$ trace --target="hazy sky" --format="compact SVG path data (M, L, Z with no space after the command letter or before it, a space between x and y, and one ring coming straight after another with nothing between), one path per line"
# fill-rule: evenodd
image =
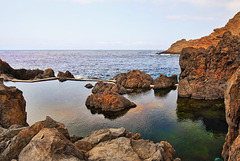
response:
M189 39L198 38L211 33L214 28L221 27L240 10L240 0L0 0L0 50L33 49L158 49L166 49L177 40L184 38Z

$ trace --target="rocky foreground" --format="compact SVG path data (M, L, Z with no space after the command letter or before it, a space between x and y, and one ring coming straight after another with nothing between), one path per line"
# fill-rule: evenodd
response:
M67 128L61 123L57 122L48 116L45 121L40 121L30 126L26 123L25 101L20 90L14 87L6 87L1 81L0 86L0 100L1 98L0 107L0 161L10 161L14 159L21 161L32 160L46 161L47 160L61 160L88 161L103 160L110 161L114 160L129 161L169 161L174 160L173 157L175 153L175 151L170 144L164 141L156 144L148 140L141 139L141 135L128 132L123 128L115 129L103 129L93 132L88 136L84 138L82 137L69 135ZM174 159L178 161L181 159Z
M222 38L223 34L228 31L229 31L234 35L239 36L240 32L240 12L238 12L233 18L228 21L228 22L224 27L215 29L214 30L210 35L203 37L199 39L191 40L188 41L185 39L180 40L171 45L171 46L167 51L161 52L164 53L170 53L175 54L175 53L179 54L182 50L182 49L187 47L202 48L206 49L211 46L215 46L216 47L218 43Z

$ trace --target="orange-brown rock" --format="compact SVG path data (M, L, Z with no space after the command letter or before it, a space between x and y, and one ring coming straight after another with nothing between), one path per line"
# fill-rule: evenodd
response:
M164 53L179 53L181 52L183 48L189 47L198 48L203 48L207 49L210 46L217 46L218 42L222 39L223 34L228 31L230 31L233 35L240 36L240 12L238 12L233 18L228 21L228 22L224 27L215 29L214 30L210 35L203 37L199 39L190 40L188 41L185 39L180 40L171 45L171 47Z
M101 81L100 81L98 82L97 82L92 90L92 93L96 94L97 93L101 93L105 91L109 91L118 93L119 94L126 94L127 92L127 90L123 87L118 84L109 83L105 83Z
M124 97L118 94L118 93L107 91L103 91L105 92L89 95L85 103L87 107L96 108L96 109L100 109L103 111L120 111L124 109L135 107L136 107L136 104L135 104Z
M179 79L178 93L180 97L190 97L196 99L204 99L209 100L220 99L224 98L224 92L226 89L227 81L234 73L239 66L240 62L240 38L237 36L232 36L230 32L226 32L223 36L223 38L216 47L210 47L206 50L202 48L198 49L192 48L184 48L181 53L179 61L179 64L181 68L181 71Z
M67 71L64 73L60 71L59 72L57 75L58 78L60 82L66 81L68 77L69 78L74 78L74 77L71 72Z
M0 81L0 125L5 128L7 128L14 124L17 124L25 126L29 125L26 123L27 114L25 111L25 107L26 103L21 91L15 87L8 87L4 85L2 81Z
M134 88L150 88L150 86L153 82L153 78L148 74L139 70L132 70L125 74L122 74L115 76L116 80L116 84L120 84L118 85L122 86L127 89L129 88L133 89Z
M38 134L34 136L30 142L24 148L19 155L18 160L20 161L35 160L39 161L56 160L65 160L84 161L85 159L84 154L72 143L61 133L55 128L43 128Z
M170 88L174 86L178 83L177 76L176 74L175 76L175 74L169 77L167 75L163 75L161 73L159 78L158 76L158 78L154 80L153 85L154 83L154 89L159 89Z
M224 146L223 147L222 155L225 161L235 161L239 159L240 159L240 66L238 69L228 82L228 87L225 93L225 95L226 119L229 127L228 128L228 133L226 137Z
M47 115L46 120L38 122L29 127L24 129L18 133L15 137L13 137L7 147L0 155L0 161L4 161L14 159L16 159L22 150L31 140L36 134L44 128L55 128L60 132L68 139L70 139L70 137L68 131L65 126L61 123L55 121L49 117Z

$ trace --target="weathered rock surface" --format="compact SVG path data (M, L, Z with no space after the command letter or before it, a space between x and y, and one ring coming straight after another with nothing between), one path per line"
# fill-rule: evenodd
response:
M47 69L43 71L43 70L36 69L32 70L22 69L13 69L7 62L3 61L0 58L0 77L4 79L5 80L11 80L15 78L16 79L25 80L40 79L52 77L56 77L54 75L54 71L51 69Z
M128 91L123 87L118 84L109 83L105 83L101 81L97 82L92 90L93 95L94 94L99 93L105 92L103 91L108 91L115 92L119 94L126 94Z
M240 157L240 108L240 66L238 69L228 82L228 87L225 93L225 102L226 114L226 118L228 125L228 133L225 140L225 143L223 147L222 155L225 161L235 161L239 159Z
M66 81L68 77L69 78L73 78L75 77L71 74L73 73L71 73L68 71L67 71L64 73L60 71L59 72L57 75L58 78L60 82Z
M123 74L123 73L114 77L116 80L116 84L118 84L123 87L127 89L130 88L147 88L149 89L151 84L153 83L153 78L148 74L139 70L132 70L125 74Z
M60 132L68 139L70 139L70 137L68 131L65 126L61 123L55 121L49 117L47 117L46 120L38 122L29 127L26 128L22 130L15 136L11 139L7 146L0 155L0 160L3 161L14 159L16 159L22 150L31 140L36 134L44 128L55 128Z
M162 53L179 53L181 52L183 48L189 47L198 48L203 48L207 49L210 46L217 46L218 42L222 39L223 34L228 31L230 31L233 35L240 36L240 12L238 12L233 18L228 21L228 22L224 27L215 29L214 30L210 35L203 37L199 39L191 40L188 41L185 39L180 40L171 45L171 47L166 51Z
M179 62L181 69L180 77L179 78L179 82L178 93L180 97L190 97L196 99L204 99L208 100L219 99L224 98L224 92L226 89L226 82L233 74L239 66L240 62L240 38L237 36L232 36L230 32L226 32L223 36L223 38L216 47L210 47L206 50L202 48L201 49L189 48L184 48L181 53L180 57Z
M42 161L51 160L66 160L79 161L83 161L85 160L84 155L82 152L61 133L56 129L54 128L43 128L38 134L34 136L30 142L25 146L19 155L19 161L34 160Z
M124 97L114 92L104 91L105 92L93 94L89 96L88 97L85 103L86 105L86 106L98 109L100 109L103 111L120 111L124 109L129 108L136 107L136 104L135 104Z
M21 91L18 89L14 87L8 87L3 84L1 80L0 83L0 125L5 128L7 128L14 124L19 124L25 126L29 125L26 123L27 114L25 111L25 107L26 103Z
M160 77L154 80L153 85L154 83L154 89L159 89L170 88L174 86L178 83L177 79L177 75L173 75L169 77L166 76L168 75L164 75L160 74Z

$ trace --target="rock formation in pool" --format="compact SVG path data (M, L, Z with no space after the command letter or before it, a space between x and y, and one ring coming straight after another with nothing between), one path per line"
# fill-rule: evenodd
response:
M55 77L54 72L51 68L47 69L43 71L43 70L36 69L32 70L22 69L13 69L7 62L3 61L0 58L0 77L7 81L10 80L14 79L27 80L38 79L42 79L46 78Z
M133 70L126 73L122 73L115 76L114 79L116 80L116 84L118 84L123 87L127 89L140 88L150 89L150 86L153 82L153 78L148 74L139 70Z
M240 62L240 38L237 36L233 36L230 32L226 32L223 36L223 38L216 47L212 46L206 50L202 48L201 49L189 48L184 48L181 53L180 57L179 62L181 70L179 81L178 93L180 97L190 97L196 99L204 99L209 100L220 99L224 98L224 92L226 89L227 81L233 74L239 66Z
M59 72L57 75L59 81L62 82L66 81L68 78L74 78L74 77L71 72L67 71L64 73L60 71Z
M181 52L183 48L190 47L199 48L203 48L207 49L210 46L217 46L218 42L222 39L223 34L228 31L229 31L234 35L239 36L240 32L240 12L238 12L233 18L228 21L228 22L224 27L215 29L214 30L210 35L203 37L199 39L192 40L186 41L186 39L183 39L178 41L171 45L171 46L167 51L161 52L164 53L179 53Z
M176 83L177 84L178 83L177 79L177 75L172 75L171 77L167 77L167 75L164 75L160 74L160 77L154 80L153 85L154 85L154 89L162 89L174 87Z
M225 140L226 141L223 147L222 155L225 161L235 161L239 159L240 157L240 66L238 69L228 82L228 87L225 93L225 97L226 115L226 119L229 127L228 128L228 133Z
M18 89L14 87L8 87L3 84L2 80L0 80L0 125L5 128L9 128L11 125L16 124L22 125L24 126L28 125L26 121L27 115L27 114L25 111L25 107L26 103L21 91Z

